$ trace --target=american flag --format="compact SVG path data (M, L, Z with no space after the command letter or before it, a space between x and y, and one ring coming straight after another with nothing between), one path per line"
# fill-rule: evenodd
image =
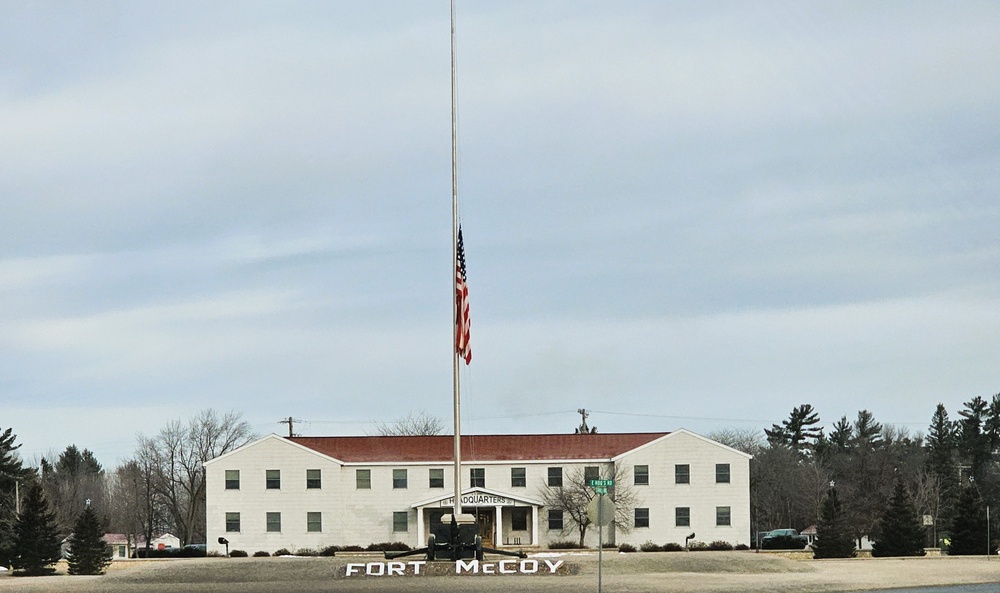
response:
M456 325L456 353L463 358L468 365L471 361L472 354L469 342L470 336L470 322L468 298L468 288L466 282L466 266L462 231L459 227L457 242L456 283L455 289L457 318Z

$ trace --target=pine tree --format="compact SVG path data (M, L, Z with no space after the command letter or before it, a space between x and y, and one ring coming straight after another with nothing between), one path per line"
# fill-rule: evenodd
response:
M897 556L924 556L924 549L925 531L920 522L916 508L909 493L900 479L896 484L893 496L880 521L881 537L873 545L872 555L876 557Z
M55 521L55 515L51 512L45 499L40 485L36 482L29 486L22 506L22 511L14 526L14 557L11 562L12 568L21 573L31 576L49 574L55 571L51 566L61 558L60 540Z
M15 511L18 505L16 497L20 484L24 483L32 474L31 470L24 468L17 452L21 444L15 444L16 436L9 427L0 433L0 565L9 566L13 556L14 526L16 519Z
M97 516L91 507L87 506L84 511L80 513L74 525L73 533L70 539L70 545L68 562L70 575L94 575L103 574L111 560L112 554L104 538L104 533Z
M978 489L974 484L962 489L958 501L953 526L951 543L948 551L949 555L976 555L992 553L997 549L991 544L987 546L988 527L985 512Z
M813 544L814 558L848 558L856 555L854 539L849 527L846 515L838 498L837 489L831 486L823 502L820 521L817 526L817 541Z

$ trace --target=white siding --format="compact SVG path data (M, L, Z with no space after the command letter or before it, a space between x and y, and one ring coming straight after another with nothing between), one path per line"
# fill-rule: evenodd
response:
M230 541L229 548L248 552L308 548L319 550L330 545L367 545L371 543L402 541L415 548L425 543L418 530L415 504L452 494L453 466L449 463L391 464L344 464L272 434L206 464L208 550L224 552L226 548L216 542L221 535ZM605 541L641 545L644 541L684 543L684 537L695 531L697 541L725 540L733 544L749 543L749 456L681 429L617 458L629 487L639 494L638 507L649 508L649 528L636 528L605 535ZM462 464L462 489L470 487L469 467L485 467L485 488L513 498L541 501L549 467L562 467L564 480L587 466L600 465L602 477L607 477L614 460L486 462ZM556 540L577 540L577 529L567 521L563 532L547 530L547 510L536 508L540 546ZM649 466L649 485L632 486L632 467L637 464ZM674 508L680 506L691 507L691 527L674 526ZM691 466L691 484L674 484L674 465L679 463ZM322 512L322 533L308 533L306 522L308 512ZM265 473L269 468L281 470L281 489L265 489ZM306 469L321 469L322 489L306 489ZM715 483L715 464L730 463L730 484ZM225 490L225 470L240 470L240 490ZM240 533L225 532L225 513L240 512ZM281 533L266 532L267 512L281 512ZM731 507L731 526L716 526L716 506ZM527 487L511 487L511 471L515 467L525 467ZM356 469L370 469L371 489L356 489ZM393 512L407 511L407 532L393 532ZM444 469L444 488L429 487L429 469ZM407 469L407 488L393 488L393 469ZM597 546L597 526L588 530L587 545ZM518 533L524 543L531 540L523 531ZM533 525L529 514L528 529Z

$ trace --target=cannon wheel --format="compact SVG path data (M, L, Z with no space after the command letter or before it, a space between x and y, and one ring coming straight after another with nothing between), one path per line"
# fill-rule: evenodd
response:
M436 551L435 546L436 542L436 538L434 534L430 534L428 538L427 543L427 551L426 556L428 561L434 561L436 556Z
M481 535L475 535L475 558L479 561L483 561L484 557L482 539Z

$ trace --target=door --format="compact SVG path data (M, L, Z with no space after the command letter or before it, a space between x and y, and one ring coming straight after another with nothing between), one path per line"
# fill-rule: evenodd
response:
M480 535L485 547L495 548L494 536L495 532L495 510L491 508L476 508L475 516L480 529Z

